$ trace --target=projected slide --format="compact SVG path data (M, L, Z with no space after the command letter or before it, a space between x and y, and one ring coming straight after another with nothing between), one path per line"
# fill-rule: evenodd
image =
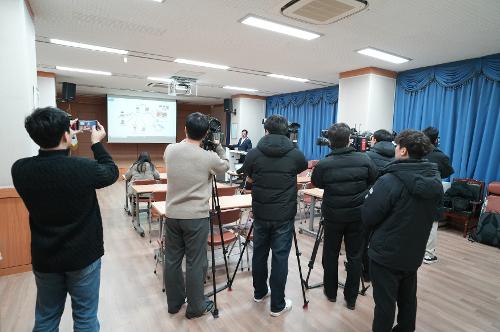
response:
M168 100L159 100L134 97L116 96L108 95L107 99L108 121L108 143L175 143L176 139L176 102Z

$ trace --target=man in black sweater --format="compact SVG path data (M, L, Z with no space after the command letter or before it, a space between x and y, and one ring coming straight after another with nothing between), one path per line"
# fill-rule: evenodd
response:
M407 332L415 330L417 303L416 295L417 289L417 270L422 263L426 242L443 195L441 181L436 165L421 159L431 150L430 140L421 132L412 130L405 130L396 137L396 160L385 168L382 175L371 189L362 207L362 217L364 226L374 231L369 245L370 269L375 305L372 329L375 332ZM396 304L398 308L397 325L393 328Z
M64 308L67 292L71 295L75 330L98 331L100 326L97 317L99 294L101 258L104 254L102 222L95 189L106 187L114 183L119 175L118 168L100 142L107 135L104 129L99 123L92 128L91 135L92 149L95 160L68 156L72 135L77 133L70 130L70 120L68 114L57 108L48 107L35 110L25 121L25 128L35 143L40 146L39 155L18 160L12 165L12 175L14 186L28 209L31 234L31 249L33 270L37 287L37 295L34 331L57 331Z
M428 161L436 164L442 180L443 179L447 178L455 172L451 164L451 162L447 155L437 148L439 141L439 130L434 127L428 127L422 131L429 139L432 144L432 150L425 157ZM427 243L423 262L426 264L431 264L437 262L437 231L439 223L440 215L434 221Z
M370 157L377 167L379 171L392 161L394 160L394 150L395 148L392 142L393 138L392 134L388 130L381 129L374 132L371 139L371 145L370 150L365 153Z
M271 316L279 316L292 308L292 301L284 297L285 288L288 270L288 259L291 247L297 204L297 174L307 169L307 163L305 157L286 136L288 132L288 123L286 118L278 115L268 117L264 125L266 135L259 141L257 148L250 150L242 167L247 175L247 181L253 182L252 193L252 205L254 217L254 229L252 269L255 302L262 302L266 296L271 296ZM270 249L272 253L271 275L269 280L270 290L267 285L268 273L268 258Z
M344 296L347 308L354 310L358 292L361 274L361 255L363 243L361 221L361 207L368 190L377 178L377 169L371 159L364 154L356 151L349 146L350 132L349 126L343 122L331 126L328 132L331 147L333 151L317 164L313 171L311 181L316 187L324 189L322 208L322 214L324 218L324 242L322 262L324 270L324 292L327 298L332 302L336 301L338 286L338 261L342 240L344 239L347 261L347 278L344 291Z

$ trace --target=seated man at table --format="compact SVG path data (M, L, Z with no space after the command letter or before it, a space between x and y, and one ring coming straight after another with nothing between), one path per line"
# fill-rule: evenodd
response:
M219 144L216 149L217 153L201 149L201 143L208 130L209 125L208 118L200 113L192 113L187 116L185 125L186 139L179 143L168 145L165 151L164 157L168 174L165 233L166 237L165 263L164 274L168 307L168 312L174 314L178 312L187 299L186 317L190 319L201 316L213 309L213 302L206 299L204 295L204 283L208 266L206 249L209 230L209 210L210 186L214 173L225 172L229 169L229 163L225 156L225 152ZM183 277L182 262L186 255L186 282Z
M288 270L288 259L291 247L297 203L296 176L307 168L307 163L303 153L293 146L292 142L286 137L288 130L288 120L280 115L273 115L267 119L264 125L266 135L259 142L256 148L249 152L242 168L248 176L247 181L253 182L252 195L252 206L254 218L254 249L252 261L252 270L255 302L262 302L267 296L271 295L270 316L279 316L292 308L292 301L284 298L284 294ZM271 274L269 280L270 290L267 285L268 273L268 258L270 249L272 252Z

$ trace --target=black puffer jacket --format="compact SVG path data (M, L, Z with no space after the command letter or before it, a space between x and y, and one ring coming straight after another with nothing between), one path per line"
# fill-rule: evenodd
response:
M270 134L263 137L259 142L256 149L249 150L242 168L247 175L253 180L252 193L252 203L253 213L256 220L279 222L293 219L296 215L297 197L297 174L307 169L307 162L304 155L300 150L296 149L290 140L286 136L280 135Z
M392 161L394 160L395 151L395 147L393 143L385 141L381 141L376 143L370 150L365 153L370 157L377 167L379 171Z
M447 155L442 152L441 150L436 147L434 147L432 151L426 156L424 158L433 163L436 163L440 174L442 179L448 178L448 177L454 173L454 170L451 164L451 162Z
M417 270L423 259L427 242L433 222L436 218L443 196L443 189L436 165L425 160L397 160L390 164L384 169L384 173L377 181L369 193L362 207L362 217L364 226L374 231L369 246L369 257L381 265L398 270L411 271Z
M345 148L335 149L324 159L319 162L314 169L311 180L316 187L324 189L322 212L326 221L336 223L361 222L361 207L368 190L375 181L378 173L375 164L364 154L356 151L351 147Z

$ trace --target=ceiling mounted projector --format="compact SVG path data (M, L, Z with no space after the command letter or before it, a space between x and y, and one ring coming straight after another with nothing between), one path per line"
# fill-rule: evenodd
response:
M292 0L284 5L281 9L281 13L285 16L293 19L312 24L320 25L324 25L333 23L349 17L362 11L368 7L368 2L364 0Z

